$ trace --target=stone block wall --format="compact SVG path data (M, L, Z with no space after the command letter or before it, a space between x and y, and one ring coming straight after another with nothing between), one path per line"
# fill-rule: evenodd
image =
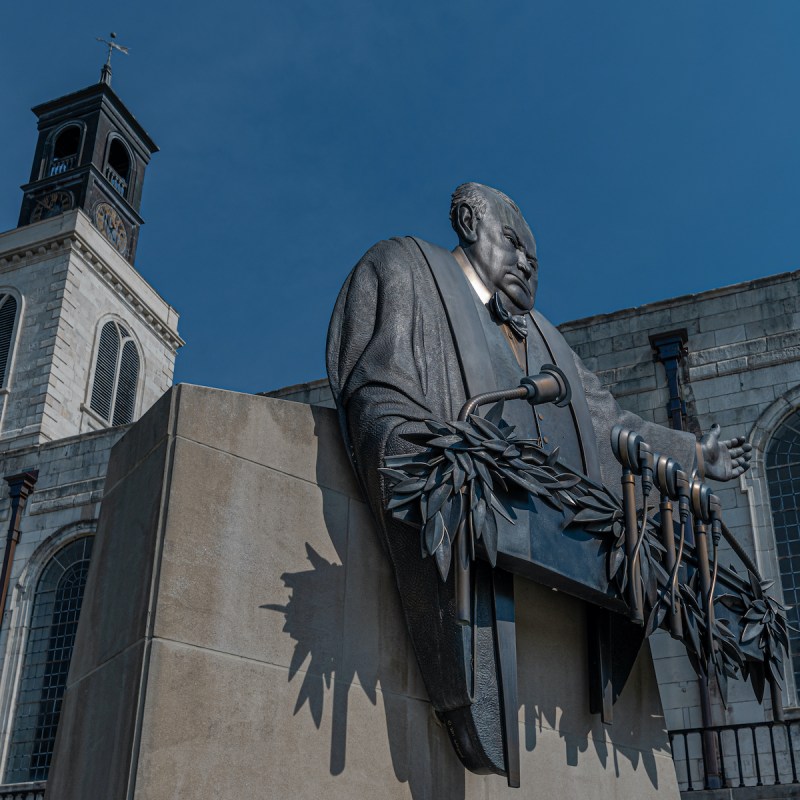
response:
M64 294L69 262L69 250L62 237L55 235L19 253L12 236L0 236L0 291L12 293L18 300L18 317L16 333L7 367L6 386L0 396L0 439L22 446L39 442L43 422L51 412L47 409L50 380L50 368L58 337L61 298Z
M50 558L62 547L74 539L95 532L111 446L125 433L126 428L116 428L41 445L19 448L0 455L0 476L8 476L31 470L38 469L38 478L21 520L19 542L15 551L4 615L0 624L0 785L5 771L31 612L32 601L38 580ZM0 527L5 535L9 522L10 504L8 484L0 479Z
M688 354L681 363L682 394L687 406L687 428L699 434L720 423L724 438L744 434L754 446L753 468L739 480L714 487L722 501L726 523L755 560L765 579L778 579L774 590L780 598L780 580L763 455L771 434L786 415L800 406L800 272L792 272L689 296L685 296L563 324L560 329L574 349L625 407L646 419L666 424L668 391L663 366L654 362L649 337L684 328L688 337ZM671 729L702 725L697 682L680 645L661 632L651 640L666 718ZM763 708L755 699L749 685L732 682L727 709L716 696L713 711L716 725L771 719L768 697ZM790 716L798 705L797 691L790 673L784 699ZM722 547L723 564L736 560L729 548Z
M136 418L171 386L176 350L182 343L177 334L177 314L102 237L83 212L78 210L0 235L0 291L9 287L22 298L22 307L6 391L0 398L3 405L0 421L0 440L12 448L70 437L78 433L105 428L109 424L87 409L100 326L107 319L116 319L132 332L139 346L140 368Z

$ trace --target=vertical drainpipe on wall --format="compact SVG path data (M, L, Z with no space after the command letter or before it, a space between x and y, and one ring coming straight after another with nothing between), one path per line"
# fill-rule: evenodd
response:
M14 475L6 476L5 480L9 486L9 495L11 503L7 538L0 580L1 591L0 600L0 623L1 625L6 609L7 597L15 550L20 537L20 525L27 499L32 492L38 477L38 470L31 470Z
M665 369L669 398L666 408L671 429L685 430L686 405L681 395L681 385L679 367L681 360L688 352L686 345L688 340L687 331L685 329L651 336L650 340L654 353L654 361L662 364ZM717 744L710 727L713 723L708 679L701 675L698 680L701 705L702 722L704 729L702 741L705 770L705 786L709 789L721 788L721 782ZM686 529L686 538L689 543L693 541L691 522L687 520Z

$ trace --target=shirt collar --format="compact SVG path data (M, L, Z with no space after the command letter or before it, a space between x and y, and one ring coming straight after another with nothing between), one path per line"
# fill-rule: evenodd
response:
M480 300L485 306L491 300L492 294L482 281L467 257L463 250L460 246L456 246L452 253L474 291Z

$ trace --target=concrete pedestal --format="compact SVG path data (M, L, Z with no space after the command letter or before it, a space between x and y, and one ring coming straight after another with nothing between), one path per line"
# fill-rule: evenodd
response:
M173 388L114 448L47 795L56 800L127 800L283 798L456 800L525 797L640 800L679 796L649 653L646 648L615 710L615 726L606 729L589 711L584 609L578 600L517 580L522 789L508 789L503 778L465 773L432 713L408 640L393 577L341 445L335 411L272 399L183 385Z

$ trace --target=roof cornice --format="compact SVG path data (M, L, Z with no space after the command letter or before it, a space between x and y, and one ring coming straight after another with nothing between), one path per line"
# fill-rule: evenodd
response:
M25 243L5 251L0 256L0 275L18 269L21 262L32 263L51 257L60 252L72 251L78 255L100 278L134 310L159 337L165 340L174 351L186 343L164 319L162 313L142 299L136 288L108 263L106 259L76 225L39 239L34 243ZM126 261L124 266L138 275L131 265ZM82 211L78 211L90 225L88 218ZM165 303L166 307L171 310L171 306Z

